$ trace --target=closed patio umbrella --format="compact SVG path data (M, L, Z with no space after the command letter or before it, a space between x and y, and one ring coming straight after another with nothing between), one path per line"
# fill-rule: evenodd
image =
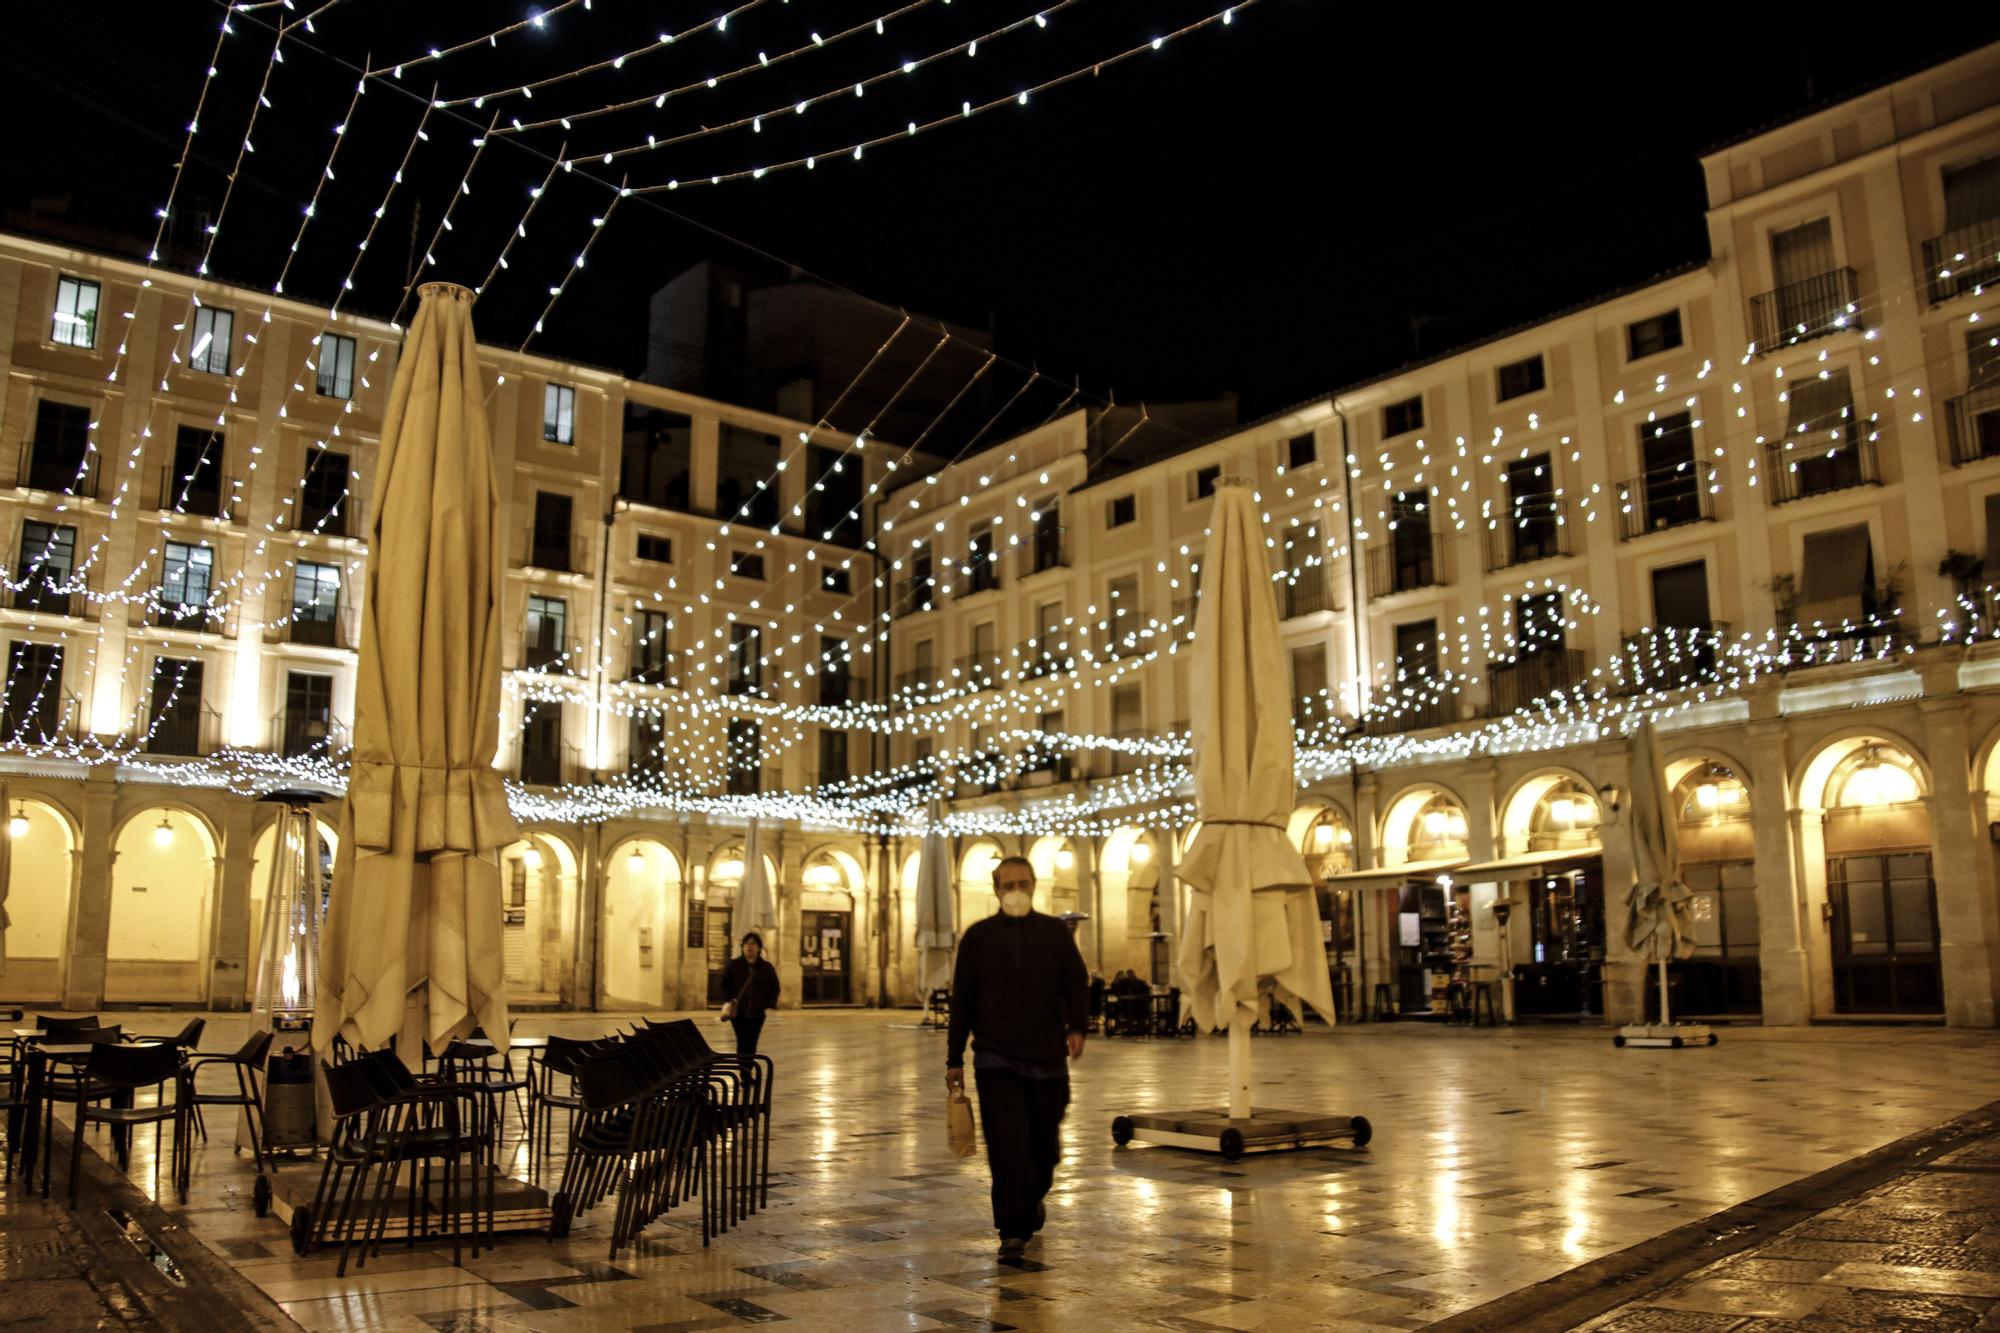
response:
M919 991L924 997L949 984L956 938L954 900L950 862L943 832L934 821L929 825L920 845L916 889L915 943L919 957Z
M1615 1041L1620 1045L1665 1045L1677 1047L1714 1043L1714 1034L1704 1025L1673 1024L1669 1013L1668 960L1689 957L1693 953L1692 894L1681 873L1677 829L1654 725L1649 719L1633 734L1631 760L1630 832L1636 881L1627 894L1627 939L1631 948L1651 960L1658 968L1660 1024L1625 1027Z
M738 943L746 932L755 931L762 937L764 954L772 959L775 968L774 939L778 925L775 899L765 865L758 821L754 816L749 820L745 835L742 875L734 899L733 930Z
M501 778L494 768L500 713L502 537L469 290L440 282L425 285L391 388L370 517L351 764L322 948L312 1044L327 1052L337 1034L362 1047L394 1042L413 1065L425 1040L436 1050L479 1027L504 1050L507 1036L498 851L518 836Z
M1204 1029L1227 1024L1231 1045L1231 1119L1248 1117L1248 1035L1267 982L1305 1001L1331 1023L1334 1011L1311 873L1285 831L1296 800L1292 696L1261 524L1247 479L1223 478L1216 488L1197 614L1192 672L1194 780L1200 828L1176 872L1191 892L1179 959L1197 1023Z

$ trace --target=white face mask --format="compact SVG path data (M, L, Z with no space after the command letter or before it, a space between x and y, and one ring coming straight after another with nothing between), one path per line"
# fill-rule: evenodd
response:
M1031 906L1031 896L1029 892L1017 890L1000 894L1000 905L1003 913L1011 917L1023 917L1029 913Z

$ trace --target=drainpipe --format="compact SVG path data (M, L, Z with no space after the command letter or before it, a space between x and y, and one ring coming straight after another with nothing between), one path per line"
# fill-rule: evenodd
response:
M889 1008L892 1002L889 985L890 957L893 941L890 910L894 894L890 839L886 830L878 826L875 837L878 872L876 913L878 986L876 1007ZM880 622L890 565L879 545L879 517L882 499L879 495L872 506L864 552L872 557L877 576L871 583L871 627ZM890 642L885 632L879 649L871 654L874 696L877 701L888 700ZM886 769L888 739L879 728L871 727L869 741L872 772L880 773Z

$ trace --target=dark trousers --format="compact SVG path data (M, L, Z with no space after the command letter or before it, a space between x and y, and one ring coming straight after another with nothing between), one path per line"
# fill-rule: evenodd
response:
M734 1017L729 1020L735 1033L737 1054L744 1056L754 1056L757 1052L758 1041L766 1016L760 1012L752 1016Z
M1060 1154L1059 1130L1069 1099L1068 1079L1031 1079L1003 1070L975 1070L976 1087L992 1183L991 1195L994 1226L1002 1238L1028 1238L1039 1229L1040 1206L1050 1187Z

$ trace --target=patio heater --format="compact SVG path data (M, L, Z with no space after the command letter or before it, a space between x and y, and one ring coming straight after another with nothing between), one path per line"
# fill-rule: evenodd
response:
M276 1035L264 1071L264 1129L267 1148L311 1150L320 1142L319 1123L330 1122L330 1105L323 1109L308 1039L318 986L320 926L324 915L326 885L320 858L320 840L313 805L326 797L310 791L286 790L266 794L260 800L283 807L274 830L272 863L251 1006L251 1031L270 1030ZM239 1126L238 1142L247 1146L247 1126Z

